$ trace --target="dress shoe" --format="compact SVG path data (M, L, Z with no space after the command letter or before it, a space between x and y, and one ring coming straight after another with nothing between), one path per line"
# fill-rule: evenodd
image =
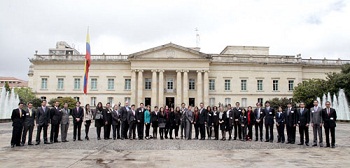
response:
M269 140L264 141L267 142L269 142Z
M52 143L47 142L44 142L44 144L50 144Z
M290 144L290 142L285 143L288 144Z
M59 141L54 141L54 143L62 143Z
M24 146L24 143L21 143L20 146Z
M335 148L335 145L332 145L331 148Z
M282 143L285 143L285 141L282 141Z
M291 142L291 144L295 144L295 142Z
M32 146L33 144L32 143L28 143L28 145Z
M259 140L262 142L263 142L263 139Z
M11 148L14 148L15 146L16 145L11 145Z
M76 139L73 139L73 141L76 141Z
M82 139L78 139L78 141L84 141Z
M316 144L311 145L314 147L318 145Z
M113 140L116 140L116 138L113 138Z
M279 141L277 141L277 143L282 143Z
M300 144L296 144L299 145L303 145L303 143L298 143Z
M326 148L329 148L331 146L328 144L327 143Z
M309 146L309 143L305 143L306 146Z
M255 141L258 141L258 139L255 139Z
M38 142L34 145L39 145L41 143L39 142Z
M320 147L323 147L323 144L320 144Z

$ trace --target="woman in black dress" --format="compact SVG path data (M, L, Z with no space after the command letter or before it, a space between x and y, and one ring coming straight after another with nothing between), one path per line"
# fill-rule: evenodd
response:
M210 106L207 106L207 123L206 128L209 141L210 140L212 136L213 119L213 112Z
M218 140L219 136L219 113L217 109L217 106L214 106L212 112L212 120L213 124L212 124L214 128L215 141L216 140Z
M193 121L195 132L195 139L198 140L199 132L199 121L198 123L199 119L199 110L197 106L194 108L194 110L193 117L194 115Z
M160 139L163 140L164 138L165 126L166 122L164 114L164 109L165 108L161 107L160 110L158 117L158 121L159 129Z
M97 105L95 114L94 115L95 124L97 135L97 140L101 140L100 136L101 132L101 127L105 126L104 125L103 112L103 106L101 102L100 101Z
M176 107L175 112L174 126L175 132L175 139L179 139L178 136L179 129L180 123L181 114L180 109L179 107Z
M221 140L225 141L226 139L226 130L225 126L226 126L225 122L226 118L226 112L224 111L222 106L219 107L219 112L218 116L220 128L222 134L222 138Z

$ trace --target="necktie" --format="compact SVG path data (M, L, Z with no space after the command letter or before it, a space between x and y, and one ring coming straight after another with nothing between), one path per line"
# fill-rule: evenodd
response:
M21 109L19 109L20 115L20 119L22 117L22 113Z
M303 112L303 107L300 112L301 116Z
M260 117L260 109L259 107L258 112L257 118L259 119Z
M330 109L328 107L327 112L327 114L330 115Z
M32 115L32 111L33 110L29 109L29 114L31 118Z
M280 114L282 113L279 113L279 117L280 119Z

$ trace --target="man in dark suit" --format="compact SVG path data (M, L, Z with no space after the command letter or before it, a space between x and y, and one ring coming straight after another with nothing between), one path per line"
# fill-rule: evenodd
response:
M112 110L110 104L111 103L107 103L106 105L106 109L103 110L103 114L104 126L104 139L106 140L111 139L110 136L111 129L112 119Z
M290 102L287 104L287 108L285 110L285 117L287 133L287 144L291 143L292 144L296 143L295 142L296 126L296 116L297 110L294 108L293 108L291 103Z
M256 120L255 125L255 137L256 137L255 141L258 141L258 134L260 130L260 141L264 140L263 139L263 124L264 114L263 110L261 106L261 103L257 103L256 105L257 107L254 111L255 116Z
M144 108L144 104L142 103L140 103L140 107L136 110L136 114L137 126L138 138L139 140L143 140L144 124L144 113L145 109Z
M12 137L11 141L11 145L12 149L15 145L17 146L21 146L20 141L21 143L21 137L23 128L23 124L25 120L26 117L25 112L23 109L23 103L20 102L17 109L13 109L11 117L12 123L13 121L12 127L13 125Z
M120 139L120 119L121 115L120 114L119 105L114 105L113 110L111 114L112 118L112 122L113 134L113 140Z
M32 107L33 106L31 102L27 103L28 109L27 111L24 111L26 116L24 121L24 125L22 137L22 141L21 145L24 145L26 141L27 131L28 133L28 145L33 145L32 141L32 137L33 131L35 124L34 125L35 116L36 112L35 111Z
M47 135L47 130L49 126L50 122L50 110L47 106L46 108L46 100L43 100L41 104L41 107L38 108L36 116L37 131L36 140L36 145L39 145L40 143L40 138L41 130L43 130L44 145L45 144L51 144L48 142Z
M275 110L271 107L270 106L270 102L268 101L266 101L265 104L264 114L265 118L265 124L266 134L266 138L265 142L270 142L272 143L274 138L273 133L274 122Z
M231 104L228 104L227 107L227 111L225 112L224 113L225 116L222 118L226 119L224 120L225 128L225 132L226 130L229 134L229 136L228 140L232 140L232 132L234 121L234 112L231 107ZM223 139L226 140L226 138Z
M129 129L129 138L130 140L135 139L136 139L136 135L135 131L136 127L136 118L135 105L132 105L130 110L128 111L128 115L127 119L128 117Z
M330 147L329 135L329 131L331 134L331 147L334 148L335 148L335 133L336 121L337 117L336 110L330 107L331 105L331 104L328 100L326 103L326 107L322 112L322 116L324 123L325 132L326 136L326 147Z
M277 111L275 118L276 120L276 125L278 133L278 139L277 143L284 143L285 141L284 131L285 121L285 113L282 112L282 107L279 107L278 113Z
M127 102L126 100L124 107L121 107L120 111L121 117L121 139L123 140L128 138L128 135L127 135L129 127L128 120L128 113L130 109L129 104L128 100Z
M199 140L205 140L205 126L207 123L207 111L204 107L204 104L202 103L200 103L199 117L199 121L198 119L200 129L201 139Z
M158 122L159 114L158 110L158 106L156 106L155 105L154 110L151 114L151 124L153 128L153 139L157 139Z
M58 138L59 128L62 116L62 113L60 109L59 108L59 102L55 102L55 103L54 107L50 109L51 126L50 139L50 143L59 143Z
M296 118L298 126L299 126L300 142L298 145L303 145L304 143L304 133L305 135L305 145L308 146L309 146L309 129L310 117L310 113L308 109L304 107L306 106L305 105L302 101L300 104L300 107L297 113Z
M242 108L240 107L240 103L238 102L237 101L235 105L237 106L234 109L233 107L234 117L234 140L238 139L237 138L237 134L238 132L238 137L241 141L242 139L241 130L240 121L239 123L240 116L242 112Z
M72 111L73 122L74 126L73 135L73 141L75 141L77 136L77 131L78 133L78 141L82 141L81 136L81 126L83 121L84 111L82 107L80 107L81 102L80 104L79 100L76 104L76 106Z

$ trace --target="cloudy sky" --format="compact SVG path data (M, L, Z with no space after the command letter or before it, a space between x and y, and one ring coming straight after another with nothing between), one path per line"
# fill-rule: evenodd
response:
M219 53L228 45L245 45L270 46L270 54L285 55L295 55L301 53L303 58L317 58L350 59L350 0L230 0L225 1L217 0L213 1L199 0L195 1L185 0L138 0L119 1L115 0L73 0L48 1L44 0L0 0L0 7L0 76L12 76L27 80L27 74L30 63L28 60L37 50L39 54L47 54L49 48L54 48L57 41L64 41L76 47L81 53L85 53L85 45L87 26L90 30L92 54L129 54L171 42L187 47L196 47L196 36L195 27L199 29L201 51L208 53Z

